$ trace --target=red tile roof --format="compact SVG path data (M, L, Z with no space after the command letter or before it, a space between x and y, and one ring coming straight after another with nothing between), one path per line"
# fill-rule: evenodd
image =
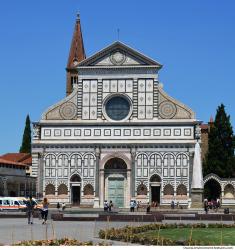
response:
M32 165L32 159L31 154L25 153L9 153L5 154L1 156L0 155L0 159L2 159L8 161L17 163L21 163L25 165Z
M1 164L8 165L13 165L20 168L24 168L24 169L29 167L25 164L17 162L7 160L0 158L0 166Z

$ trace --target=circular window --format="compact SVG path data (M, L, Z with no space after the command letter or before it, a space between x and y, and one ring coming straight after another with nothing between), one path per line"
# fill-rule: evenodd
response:
M106 102L105 109L107 116L113 120L119 121L122 120L127 117L130 112L130 104L128 100L124 97L120 96L115 96L111 98Z

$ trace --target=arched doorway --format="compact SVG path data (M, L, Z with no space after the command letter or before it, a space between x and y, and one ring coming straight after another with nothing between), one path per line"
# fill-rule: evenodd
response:
M211 179L209 179L204 185L204 198L206 198L209 200L207 201L216 200L218 198L220 198L221 194L221 186L219 182L213 178Z
M112 201L115 207L125 207L126 192L125 188L127 179L127 166L124 160L120 158L113 158L109 160L105 164L104 168L105 180L105 200Z
M156 203L160 204L160 200L161 184L161 177L159 175L155 174L151 176L150 181L150 189L151 193L150 198L151 196L151 202L158 202Z
M80 205L81 193L81 177L79 175L75 174L70 178L71 192L71 204L74 206L78 206Z

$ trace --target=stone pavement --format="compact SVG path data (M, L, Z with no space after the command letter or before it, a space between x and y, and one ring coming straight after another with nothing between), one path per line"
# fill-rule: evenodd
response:
M27 225L27 219L23 218L15 218L13 219L9 218L5 219L1 218L0 233L0 244L6 245L10 245L19 241L28 240L53 239L53 233L55 238L60 238L64 237L75 238L82 241L92 241L95 243L102 242L106 241L98 238L98 233L100 229L104 229L114 227L123 227L126 225L141 225L146 223L140 223L134 222L130 223L126 222L108 222L82 221L54 221L48 220L48 225L42 225L42 221L36 218L33 225ZM113 245L128 245L128 243L119 242L115 241L107 241L105 242L110 243Z

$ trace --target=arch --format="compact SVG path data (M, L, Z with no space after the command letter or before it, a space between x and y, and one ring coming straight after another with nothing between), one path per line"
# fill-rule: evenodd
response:
M89 196L94 195L94 189L92 185L90 184L86 184L84 187L84 194L85 196Z
M167 186L166 184L163 190L164 197L165 196L167 196L172 197L174 194L174 189L172 185L171 184L167 184Z
M211 200L215 200L221 196L221 190L222 190L220 182L216 179L218 178L214 178L214 176L211 176L211 178L208 178L204 184L204 198L206 198L210 201Z
M163 166L166 167L174 167L175 165L175 155L171 153L165 153L163 156Z
M230 184L227 184L224 188L224 198L229 198L227 199L231 198L234 198L235 197L234 194L234 186L233 185L229 183Z
M70 181L71 182L81 182L81 177L77 174L75 174L71 176Z
M58 195L67 195L68 193L68 189L66 185L62 183L62 184L59 185L58 190Z
M113 158L109 159L105 164L104 167L105 170L110 169L127 169L127 165L125 161L123 159L119 158Z
M148 155L144 153L141 153L137 155L136 159L137 163L137 167L148 167Z
M203 180L205 186L206 182L207 182L212 179L213 179L219 183L221 187L221 178L217 175L213 173L206 175Z
M187 167L189 162L189 158L187 154L183 153L178 153L176 156L176 166L179 167Z
M137 195L147 195L147 188L145 184L140 184L139 186L138 184L137 191Z
M162 160L163 162L162 158L162 155L158 153L152 153L149 157L149 163L150 167L162 167Z
M107 155L101 159L100 164L102 166L100 167L104 169L105 164L111 159L115 158L119 158L123 160L126 164L128 167L129 169L131 166L131 161L124 153L122 154L117 152L115 153L114 153Z
M66 154L62 153L58 155L57 159L58 163L58 167L68 167L69 165L69 156Z
M75 168L82 167L82 155L78 153L74 153L70 156L69 161L70 159L70 164L71 168Z
M48 195L55 195L55 186L52 184L48 184L45 188L45 194Z
M87 153L83 156L84 166L85 167L95 167L95 163L96 159L95 155L91 153Z
M56 167L56 155L51 153L48 153L44 158L45 163L45 167Z
M184 184L180 184L177 188L176 193L177 195L182 196L187 196L187 188Z
M153 174L150 178L150 182L161 182L161 177L159 175L155 174Z

